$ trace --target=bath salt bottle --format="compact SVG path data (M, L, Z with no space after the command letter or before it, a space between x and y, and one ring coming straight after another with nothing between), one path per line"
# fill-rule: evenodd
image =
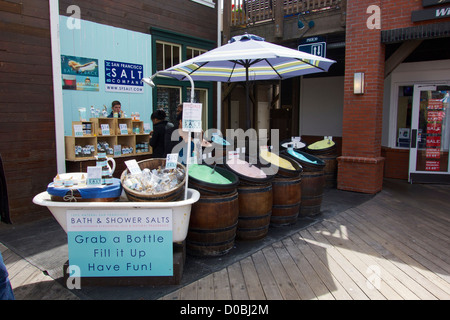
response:
M109 185L113 183L113 181L110 169L107 162L106 149L102 146L98 151L96 166L102 168L102 185Z

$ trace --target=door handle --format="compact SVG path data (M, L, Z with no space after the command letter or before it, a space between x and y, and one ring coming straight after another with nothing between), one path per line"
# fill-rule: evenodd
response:
M416 148L417 146L417 129L413 129L412 132L411 139L411 143L410 148Z

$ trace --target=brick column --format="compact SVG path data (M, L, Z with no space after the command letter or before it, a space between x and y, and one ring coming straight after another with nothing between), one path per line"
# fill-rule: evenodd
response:
M381 157L381 142L385 55L384 46L381 42L381 29L369 29L366 22L372 15L366 13L369 6L376 5L382 10L381 1L365 0L347 0L345 79L343 121L342 156L338 158L338 189L374 194L382 189L384 158ZM353 80L355 72L363 72L365 76L365 94L356 96L353 91Z

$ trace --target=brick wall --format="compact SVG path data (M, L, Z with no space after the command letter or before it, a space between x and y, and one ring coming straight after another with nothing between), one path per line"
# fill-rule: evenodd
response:
M384 58L385 54L384 47L381 43L381 29L368 29L366 20L371 16L366 13L368 6L373 5L381 6L381 1L361 1L349 0L347 6L346 65L345 76L342 156L338 158L338 189L371 193L375 193L381 190L382 182L384 161L381 157L381 141L384 77ZM355 72L363 72L365 76L365 93L361 95L353 95L353 77Z
M383 174L388 177L407 179L409 152L402 151L386 150L381 150L382 111L384 86L385 48L380 39L381 31L450 21L450 18L414 23L410 20L412 11L423 10L422 0L381 0L377 1L359 0L347 0L345 82L342 147L342 156L338 158L338 189L372 193L376 193L382 189ZM381 10L381 29L371 29L367 27L367 20L371 17L371 13L367 13L367 8L372 5L378 6ZM365 95L353 95L353 76L355 72L365 72Z

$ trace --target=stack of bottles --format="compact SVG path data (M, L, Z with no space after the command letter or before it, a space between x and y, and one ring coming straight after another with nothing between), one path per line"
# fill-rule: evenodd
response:
M101 167L102 169L102 185L110 185L113 183L113 179L110 168L109 167L107 163L107 161L106 150L102 149L99 149L96 164L97 167Z

